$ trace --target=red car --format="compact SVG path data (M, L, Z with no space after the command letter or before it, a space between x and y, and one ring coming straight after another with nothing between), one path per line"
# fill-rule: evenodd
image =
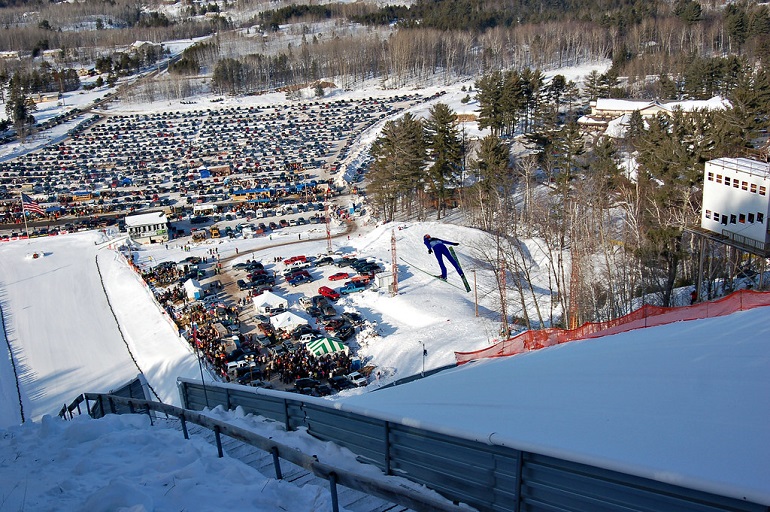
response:
M326 286L322 286L318 288L318 293L323 296L332 300L336 300L340 298L340 294L334 290Z
M332 275L327 278L331 281L344 280L349 278L349 274L345 272L340 272Z

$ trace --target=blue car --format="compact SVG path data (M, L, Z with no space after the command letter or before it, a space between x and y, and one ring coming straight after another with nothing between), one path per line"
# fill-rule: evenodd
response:
M303 283L312 281L312 278L307 275L301 274L289 280L288 283L293 286L298 286L298 285Z

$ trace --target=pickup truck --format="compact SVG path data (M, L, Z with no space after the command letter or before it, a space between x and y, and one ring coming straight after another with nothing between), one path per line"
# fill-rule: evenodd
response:
M288 285L289 284L293 286L297 286L303 283L312 281L312 277L305 275L301 274L295 277L294 277L288 281Z
M339 293L342 295L346 295L348 294L362 291L366 289L366 285L362 283L354 282L349 282L339 289Z

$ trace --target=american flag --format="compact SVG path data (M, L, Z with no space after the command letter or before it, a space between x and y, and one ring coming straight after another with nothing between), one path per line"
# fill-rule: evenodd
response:
M44 210L40 207L39 203L27 195L22 193L22 206L24 211L34 212L44 216L45 214Z

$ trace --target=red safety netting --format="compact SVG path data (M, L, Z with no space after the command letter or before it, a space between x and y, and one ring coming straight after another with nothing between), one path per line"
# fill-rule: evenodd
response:
M636 329L668 324L676 322L722 316L739 311L770 305L770 292L759 292L747 290L740 290L720 299L684 307L663 307L647 305L620 318L605 322L587 323L575 329L570 330L554 328L526 331L516 336L496 343L487 348L471 352L455 352L457 364L462 364L473 360L514 355L576 340L595 338L625 332Z

